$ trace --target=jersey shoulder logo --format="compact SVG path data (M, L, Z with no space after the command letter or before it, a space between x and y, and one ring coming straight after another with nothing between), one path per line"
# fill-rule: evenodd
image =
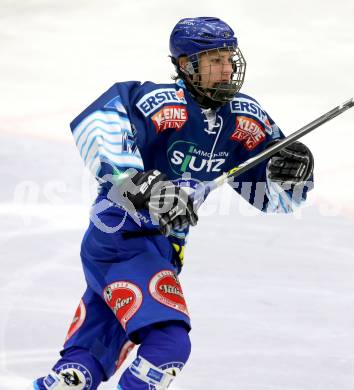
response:
M252 150L267 138L264 129L259 122L255 120L245 116L237 116L236 121L236 127L233 133L230 138L235 141L242 143L247 150Z
M173 128L177 130L177 131L181 130L184 125L188 119L188 113L186 107L182 106L174 105L169 106L165 106L151 117L153 123L158 134L169 128Z
M181 87L178 91L174 88L161 88L152 91L144 95L136 104L137 107L144 116L147 117L159 108L166 104L187 104L184 94L184 91Z
M240 115L245 115L250 117L254 119L259 122L259 123L263 128L264 131L270 135L272 135L273 131L272 127L269 120L267 113L260 107L258 103L250 99L240 97L238 97L233 99L230 103L230 112Z

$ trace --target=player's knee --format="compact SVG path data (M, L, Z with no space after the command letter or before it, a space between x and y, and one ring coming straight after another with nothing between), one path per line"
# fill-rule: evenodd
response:
M184 363L188 360L191 350L191 343L188 330L182 322L174 321L158 324L157 324L150 328L142 338L138 353L144 356L151 356L158 362L160 356L165 360L167 357L174 358L175 361L180 361ZM156 356L154 356L154 350Z
M178 360L185 363L188 359L191 352L191 341L189 335L189 333L183 324L176 323L172 323L162 329L162 332L168 336L168 343L166 339L166 348L170 349L172 355Z
M176 322L168 322L170 323L159 324L152 327L147 331L142 332L142 342L138 350L138 355L129 368L129 373L127 372L121 383L130 383L129 376L131 375L137 378L141 381L154 386L159 389L166 389L182 369L187 361L191 351L191 344L187 329L182 323ZM125 386L129 389L134 387Z

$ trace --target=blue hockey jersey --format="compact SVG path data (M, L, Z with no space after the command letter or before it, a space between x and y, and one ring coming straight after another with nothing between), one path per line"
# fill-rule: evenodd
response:
M104 198L112 186L113 179L129 168L134 168L139 171L157 169L165 174L176 183L193 189L202 181L210 181L265 149L269 143L284 136L272 119L256 100L243 93L237 93L232 101L215 110L201 108L192 97L182 81L178 79L176 83L168 84L142 83L135 81L116 83L70 123L71 129L81 156L86 165L100 182L100 199ZM266 161L239 176L233 188L251 204L263 211L290 212L294 206L290 191L281 191L280 187L266 178ZM174 232L171 237L171 241L182 245L187 232ZM145 229L152 228L145 211L141 211L140 221ZM121 210L122 215L126 215L125 211ZM305 199L306 190L302 195Z

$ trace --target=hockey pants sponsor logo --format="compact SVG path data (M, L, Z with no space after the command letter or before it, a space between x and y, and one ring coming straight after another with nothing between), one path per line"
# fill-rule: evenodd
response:
M116 362L116 369L117 371L124 362L132 350L134 349L135 345L132 341L128 340L122 347L120 351L118 359Z
M68 332L66 338L65 342L69 340L73 335L73 334L77 332L82 325L85 320L86 316L86 308L84 303L83 300L80 300L79 306L78 306Z
M181 285L176 274L169 270L162 270L153 276L149 284L149 291L153 298L159 302L169 307L179 311L189 316Z
M123 328L126 329L127 323L134 315L139 309L142 303L143 299L142 292L138 286L130 282L126 281L119 281L112 283L105 288L103 295L106 302L120 322Z

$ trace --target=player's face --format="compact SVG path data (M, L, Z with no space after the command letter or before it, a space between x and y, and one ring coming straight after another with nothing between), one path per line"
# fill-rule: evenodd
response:
M199 62L198 71L200 79L199 82L200 87L204 89L212 88L219 83L229 83L231 80L233 72L232 62L233 58L232 55L233 53L228 50L213 50L205 53L201 53L199 57Z

